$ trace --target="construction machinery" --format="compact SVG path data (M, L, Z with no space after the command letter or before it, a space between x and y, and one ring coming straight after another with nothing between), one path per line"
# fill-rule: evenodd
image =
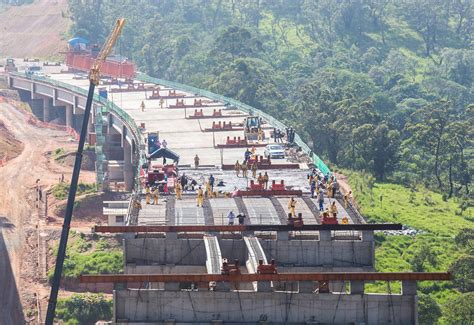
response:
M111 32L102 49L98 55L90 70L89 80L90 80L88 95L85 108L79 142L71 181L69 191L67 204L58 251L56 261L55 269L53 278L45 323L47 325L53 325L58 294L63 266L65 258L70 225L72 217L80 171L85 140L86 139L88 122L90 115L95 88L99 84L101 69L112 49L124 26L125 20L122 18L117 20L114 28Z
M6 63L4 68L5 72L14 72L18 71L18 68L16 67L14 59L10 58L8 58L7 60L6 58Z
M258 140L258 135L262 128L262 120L260 117L256 116L249 116L244 119L244 132L245 138L248 142L249 140L254 141Z

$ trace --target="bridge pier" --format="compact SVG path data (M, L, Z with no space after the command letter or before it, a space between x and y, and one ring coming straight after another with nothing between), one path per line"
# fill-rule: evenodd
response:
M43 102L43 120L44 122L48 122L50 121L51 105L52 107L50 98L46 97L44 97L42 98Z
M133 188L133 176L132 155L132 149L130 144L125 140L123 144L124 156L123 174L125 186L125 190L130 192Z
M66 116L66 126L69 127L73 128L74 126L74 120L73 109L73 105L69 104L66 104L65 108Z

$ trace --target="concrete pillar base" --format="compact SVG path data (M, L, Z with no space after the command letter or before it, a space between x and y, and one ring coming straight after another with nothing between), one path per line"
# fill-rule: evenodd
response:
M331 231L329 230L320 230L319 233L319 240L322 241L331 241Z
M415 281L402 281L402 295L416 295L417 293L417 282Z
M230 291L230 283L228 282L217 282L215 287L214 290L215 291Z
M287 231L278 231L277 234L277 240L284 241L290 240L289 239L289 232Z
M164 285L164 290L169 291L180 291L180 286L179 282L165 282Z
M272 292L273 290L272 286L270 281L258 281L257 284L257 292Z
M314 288L315 286L313 281L299 281L299 293L312 293L314 292Z
M350 284L350 294L364 294L364 281L351 281Z

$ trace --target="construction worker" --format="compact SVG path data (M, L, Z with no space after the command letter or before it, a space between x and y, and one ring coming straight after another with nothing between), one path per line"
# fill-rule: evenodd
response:
M289 202L288 205L288 207L290 211L291 216L294 217L296 216L295 210L296 204L297 203L295 199L292 197Z
M232 225L234 224L235 216L235 215L232 210L231 210L228 215L227 217L228 219L228 225Z
M210 182L206 182L205 185L206 190L205 195L209 198L213 197L212 196L212 190Z
M329 210L333 217L336 218L337 216L338 211L336 205L336 201L333 201L331 205Z
M142 206L139 200L134 200L133 206L136 210L140 211L142 208Z
M176 199L181 200L182 198L182 186L180 182L178 181L175 187L176 197Z
M212 193L214 190L213 186L214 188L215 179L213 175L211 174L209 178L209 183L211 190Z
M198 207L202 207L203 205L204 194L202 189L200 185L197 192L197 205Z
M153 203L154 205L158 205L159 191L158 187L156 187L152 193L153 194L153 198L154 202Z
M344 216L342 219L342 224L349 224L349 220L348 220L347 216Z
M147 185L145 190L146 192L146 203L147 205L150 204L151 194L150 187L151 186Z
M236 173L236 176L239 177L240 173L241 166L240 165L239 161L237 160L234 166L234 169Z
M257 178L257 163L258 162L254 161L251 167L252 172L252 176L253 178Z
M144 112L145 108L145 104L144 101L142 101L140 107L142 112Z
M162 109L164 104L164 100L162 97L160 100L160 106Z
M268 188L269 177L266 171L263 177L264 187L265 189L269 189Z
M194 162L195 168L196 170L199 166L200 159L197 154L196 154L194 158Z
M260 186L261 184L262 188L264 184L264 178L262 174L263 173L259 173L259 175L257 179L257 180Z
M320 212L324 211L324 194L322 190L322 189L317 188L319 189L318 197L319 209Z
M248 167L246 163L243 163L241 166L242 173L244 178L247 178L247 175Z
M258 131L258 142L262 142L263 140L263 136L264 134L262 128L259 128Z
M351 195L352 197L352 193L350 190L349 193L345 194L344 197L344 205L347 210L350 201Z

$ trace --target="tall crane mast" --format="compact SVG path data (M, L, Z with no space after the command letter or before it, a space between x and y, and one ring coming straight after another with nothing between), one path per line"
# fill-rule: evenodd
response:
M69 191L67 204L57 256L54 275L52 282L51 290L45 323L47 325L53 325L57 301L58 292L60 287L60 283L65 257L70 226L81 166L85 140L87 133L87 126L90 115L95 88L99 84L100 78L100 72L102 65L106 60L121 33L125 22L125 18L119 18L107 39L90 71L89 78L90 82L79 142Z

